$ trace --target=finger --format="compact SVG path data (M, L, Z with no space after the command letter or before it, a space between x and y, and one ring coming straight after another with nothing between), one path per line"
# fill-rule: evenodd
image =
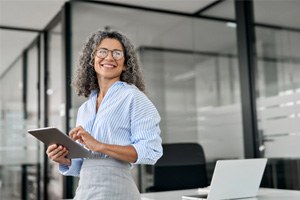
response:
M78 132L74 135L73 135L72 139L75 141L80 140L82 136L81 135L80 131Z
M76 141L82 138L80 137L82 136L78 136L77 134L73 136L72 139L72 140Z
M68 152L66 149L65 149L61 151L56 154L56 158L59 159L64 158L66 154L67 156Z
M62 155L63 158L64 156L64 158L68 155L69 151L66 150Z
M80 132L84 131L85 133L85 129L81 126L77 126L79 127L74 128L74 133L78 134L76 133Z
M77 133L77 131L73 129L73 131L72 129L69 133L69 135L73 140L74 135L75 137Z
M57 148L57 145L55 144L53 144L49 146L48 147L46 151L47 155L48 154L53 151L53 150Z
M76 127L75 126L74 131L76 131L77 132L81 130L84 130L82 126L81 125Z
M70 138L74 140L77 140L78 138L78 130L73 130L75 131L71 131L69 134Z
M70 137L71 136L77 133L79 130L83 129L82 126L80 126L73 128L69 133Z
M86 142L83 140L81 140L82 144L86 146Z
M65 155L69 154L68 153L68 150L65 148L62 149L62 150L58 152L54 155L52 157L53 160L58 160L65 157Z
M63 150L63 148L60 144L58 147L54 149L50 152L49 151L48 157L53 158L61 151Z
M76 135L81 137L85 137L85 136L89 135L88 132L85 131L85 130L82 130L78 131Z

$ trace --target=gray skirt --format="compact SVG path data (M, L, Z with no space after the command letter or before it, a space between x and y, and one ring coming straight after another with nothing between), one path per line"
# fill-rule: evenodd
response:
M129 163L124 162L109 158L107 159L84 159L82 167L80 173L80 177L78 187L75 195L74 200L141 200L140 194L130 172L130 167Z

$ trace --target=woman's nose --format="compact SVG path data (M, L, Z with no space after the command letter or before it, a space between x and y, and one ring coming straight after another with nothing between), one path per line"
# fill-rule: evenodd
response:
M114 60L112 53L112 51L108 51L108 53L106 57L103 59Z

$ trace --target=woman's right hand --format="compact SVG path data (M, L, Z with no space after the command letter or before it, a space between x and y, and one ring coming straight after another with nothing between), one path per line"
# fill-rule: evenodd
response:
M60 145L55 144L48 146L48 147L46 152L49 158L50 159L58 163L66 165L71 165L71 160L67 158L66 157L67 153L68 155L68 150L64 147Z

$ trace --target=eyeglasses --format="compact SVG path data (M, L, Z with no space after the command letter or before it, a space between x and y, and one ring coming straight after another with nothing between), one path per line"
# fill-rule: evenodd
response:
M100 58L104 58L107 57L109 52L112 52L112 56L115 60L119 60L123 58L124 56L124 52L120 50L109 50L105 48L101 48L97 50L96 51L96 56Z

